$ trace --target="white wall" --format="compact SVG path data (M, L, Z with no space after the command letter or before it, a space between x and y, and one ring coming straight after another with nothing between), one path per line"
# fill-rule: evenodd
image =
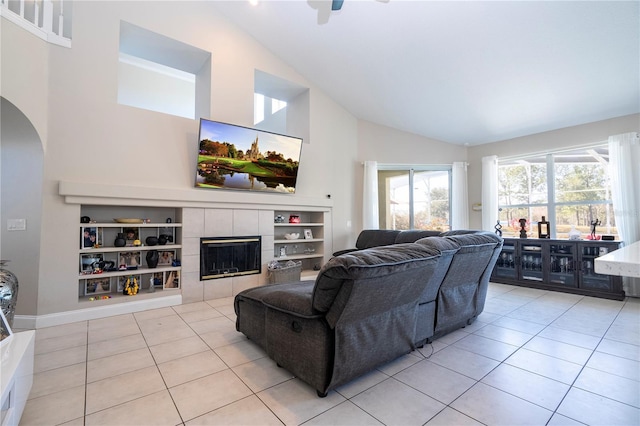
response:
M58 192L59 182L77 182L89 188L102 184L178 191L185 200L197 189L193 188L197 147L198 121L124 106L117 103L118 39L121 19L212 53L211 70L211 119L252 127L253 116L253 90L255 68L310 89L310 135L303 149L296 197L307 199L333 197L334 236L347 233L346 222L353 214L349 202L354 184L352 170L356 154L357 120L251 38L217 15L215 8L206 2L76 2L74 9L73 44L71 50L49 45L45 54L48 71L48 94L35 93L42 87L25 84L15 95L17 105L29 105L30 99L40 97L46 101L47 137L45 141L42 210L42 255L38 263L40 276L47 277L39 282L37 308L20 314L41 315L77 309L77 239L80 210L78 204L67 204ZM29 42L3 53L3 86L19 82L20 70L42 65L42 56L24 58ZM5 80L4 70L9 75L16 80ZM247 193L243 198L250 198L255 194ZM3 27L14 24L3 21Z
M0 205L0 259L11 260L5 267L17 276L19 283L17 314L35 311L39 283L38 262L40 255L42 179L43 173L43 155L42 144L32 123L12 104L2 97L0 105L0 187L2 195ZM25 219L27 229L8 231L7 222L14 219Z
M14 105L27 116L44 142L47 136L48 111L47 106L48 94L48 60L49 44L14 24L4 18L0 18L1 22L0 27L0 95ZM25 93L24 88L28 88L28 93Z
M468 151L468 161L470 165L468 169L469 195L469 205L481 202L482 161L482 157L491 155L506 156L513 156L534 153L544 153L556 150L590 144L607 140L608 136L640 130L640 113L627 116L621 117L527 136L493 143L470 147ZM470 212L470 227L479 230L482 226L481 212Z
M362 215L363 167L362 162L370 160L376 161L380 164L397 164L450 165L456 161L466 161L467 155L466 147L447 143L390 128L366 121L360 120L358 124L358 152L357 157L358 161L354 166L356 171L355 190L353 200L354 215L353 220L354 225L350 243L353 247L358 234L362 228ZM337 244L336 249L341 248Z

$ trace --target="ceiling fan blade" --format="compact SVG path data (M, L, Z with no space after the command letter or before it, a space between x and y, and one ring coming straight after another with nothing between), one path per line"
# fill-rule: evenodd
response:
M337 11L341 9L343 4L344 0L332 0L332 4L331 9L333 11Z

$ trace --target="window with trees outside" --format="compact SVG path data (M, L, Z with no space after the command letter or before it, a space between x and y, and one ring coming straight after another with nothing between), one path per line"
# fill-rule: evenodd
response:
M566 239L572 227L579 231L584 239L590 234L592 225L597 222L597 234L613 235L618 239L611 199L608 146L604 143L595 147L510 159L499 159L498 170L499 218L504 237L519 237L520 219L525 218L528 237L537 237L537 224L543 215L550 224L551 238Z
M404 167L378 164L378 193L380 229L390 229L405 230L412 229L446 231L450 229L450 206L451 168L444 166L408 166Z

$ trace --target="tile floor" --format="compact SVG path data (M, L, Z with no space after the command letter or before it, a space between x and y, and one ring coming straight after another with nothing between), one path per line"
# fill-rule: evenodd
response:
M484 312L473 325L450 334L329 393L325 399L318 398L315 391L272 362L261 349L235 331L231 297L36 330L35 381L20 425L453 425L582 425L640 425L640 298L622 302L495 284L491 285Z

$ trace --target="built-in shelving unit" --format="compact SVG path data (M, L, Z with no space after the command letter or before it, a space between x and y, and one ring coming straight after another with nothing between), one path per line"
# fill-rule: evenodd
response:
M179 294L181 275L181 231L182 225L178 220L178 210L169 208L134 208L103 206L83 206L79 225L78 276L78 297L80 302L90 302L117 303L133 297L124 291L127 285L135 283L138 287L136 297L141 298L161 297L171 294ZM158 262L156 266L150 266L146 256L153 251L158 251Z
M304 278L311 278L325 262L325 211L275 211L274 225L274 251L275 259L279 261L293 260L302 262L302 274ZM286 239L286 234L298 234L298 239ZM282 218L282 222L277 222L275 218Z

